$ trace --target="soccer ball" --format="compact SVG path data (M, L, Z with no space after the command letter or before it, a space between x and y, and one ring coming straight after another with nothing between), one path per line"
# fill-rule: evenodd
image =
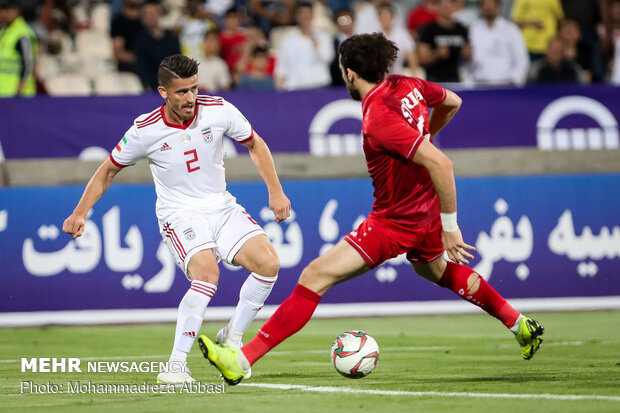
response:
M331 351L332 362L337 372L346 377L355 379L364 377L371 373L376 366L379 359L379 348L375 339L366 332L358 330L351 330L343 333L336 338L332 345Z

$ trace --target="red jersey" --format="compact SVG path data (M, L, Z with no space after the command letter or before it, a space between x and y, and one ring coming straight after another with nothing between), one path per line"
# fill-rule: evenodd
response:
M417 228L427 225L439 215L439 202L427 169L411 161L423 139L428 139L432 142L429 131L428 109L441 104L446 96L446 90L437 84L417 78L393 75L386 78L369 92L362 101L363 119L362 126L364 151L369 172L373 183L375 200L372 207L371 215L388 219L393 223L411 228Z

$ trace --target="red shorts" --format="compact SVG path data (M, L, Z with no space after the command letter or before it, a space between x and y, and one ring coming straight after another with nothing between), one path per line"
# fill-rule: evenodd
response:
M428 263L444 253L442 238L442 227L439 215L427 226L415 229L410 229L390 223L388 220L375 217L370 215L357 229L346 235L344 239L357 250L369 266L373 268L388 260L406 252L408 261L414 263Z

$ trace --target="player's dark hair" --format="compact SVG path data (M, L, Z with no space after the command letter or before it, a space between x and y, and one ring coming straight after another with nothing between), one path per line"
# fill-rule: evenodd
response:
M398 49L394 42L390 41L381 33L370 34L354 35L344 41L339 48L340 60L345 70L350 69L356 73L363 79L371 83L380 83L388 72L391 65L397 57Z
M196 60L180 54L175 54L164 58L160 64L158 72L158 81L159 85L166 87L170 85L172 79L185 79L193 76L198 73L198 63Z

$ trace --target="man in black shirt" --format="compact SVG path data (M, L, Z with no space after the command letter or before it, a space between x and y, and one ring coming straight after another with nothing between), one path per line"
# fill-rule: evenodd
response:
M143 31L139 17L142 0L125 0L122 11L113 18L111 25L111 35L113 42L113 49L114 55L117 65L119 71L127 71L136 72L136 57L133 51L133 45L136 39Z
M467 29L452 18L455 6L453 0L440 0L439 14L436 20L424 28L420 35L419 52L420 64L426 69L427 80L435 82L460 82L459 67L462 61L469 61L471 57L471 48L469 42Z
M583 83L583 72L580 66L575 62L565 59L564 54L563 45L560 38L557 37L550 40L546 53L545 58L540 59L533 64L529 74L528 83L537 84L555 84L578 83Z
M158 86L158 72L159 64L165 57L175 54L180 54L180 45L178 37L170 31L162 29L160 25L161 12L161 7L159 3L155 1L150 1L141 6L140 17L144 30L135 41L133 47L133 51L137 60L137 73L143 84L145 90L156 90Z

